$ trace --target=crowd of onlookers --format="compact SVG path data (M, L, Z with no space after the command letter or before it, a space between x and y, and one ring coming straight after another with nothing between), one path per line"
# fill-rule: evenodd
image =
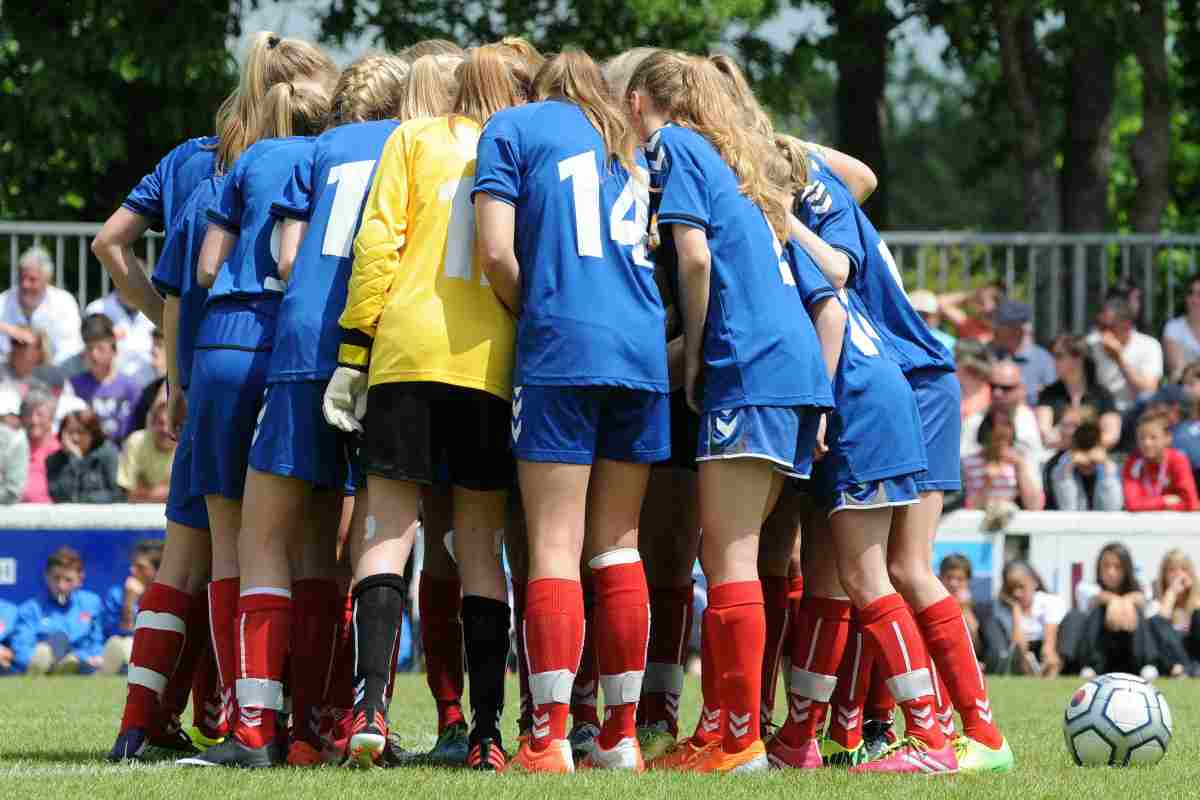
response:
M152 322L115 292L88 304L82 316L73 295L51 284L55 266L47 250L35 246L19 256L18 284L0 294L0 503L97 503L166 501L174 444L168 424L165 387L165 357L161 335Z

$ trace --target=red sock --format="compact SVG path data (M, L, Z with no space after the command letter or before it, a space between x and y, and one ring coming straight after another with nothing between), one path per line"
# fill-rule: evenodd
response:
M533 706L530 745L536 751L543 751L552 741L565 739L571 691L579 666L584 634L584 615L582 587L578 581L553 578L530 580L527 589L527 603L523 635L529 661L531 697Z
M764 726L772 722L778 679L778 673L784 641L788 631L790 603L789 596L789 581L788 577L769 576L760 578L763 593L766 633L761 676L761 684L760 725Z
M684 665L691 628L693 601L693 586L690 581L686 587L670 588L654 588L649 591L651 621L647 662L642 695L638 713L640 724L649 725L665 723L672 737L678 737L678 708L684 680Z
M645 673L650 620L649 593L641 560L636 547L607 551L588 562L593 572L596 596L594 635L599 671L599 679L604 695L605 717L599 741L602 748L611 749L622 739L636 737L636 712Z
M863 636L856 613L852 611L851 627L844 654L837 673L837 683L832 699L832 711L828 731L829 737L847 749L854 749L862 742L863 709L871 674L871 665L864 652Z
M722 744L725 753L737 753L744 750L760 738L758 710L761 699L761 670L766 632L761 583L756 581L726 583L711 587L709 593L709 611L714 617L712 628L714 636L709 645L714 651L713 660L719 679L719 697L726 721Z
M124 732L131 728L151 729L160 719L161 698L177 666L186 638L186 625L192 601L191 595L161 583L152 583L140 600L133 640L132 654L128 670L127 695L120 731Z
M323 704L342 608L338 606L341 594L336 581L324 579L303 579L292 582L291 658L288 671L292 700L292 736L294 740L306 742L318 750L322 747L319 733L321 708Z
M906 735L918 739L933 750L945 748L945 738L934 717L934 693L932 677L929 670L929 658L912 613L899 594L892 593L877 600L859 611L868 649L876 663L882 668L889 690L904 714Z
M526 734L532 727L532 702L529 685L529 670L524 638L521 633L524 629L527 586L525 582L513 580L513 597L514 627L518 633L515 644L517 658L520 702L518 730Z
M421 620L421 638L426 660L427 682L437 706L439 734L451 725L465 721L461 706L464 682L464 672L462 651L461 596L461 584L458 577L441 577L422 570L418 594L418 610Z
M570 711L573 727L583 724L592 724L599 730L601 726L597 710L597 703L599 670L597 658L595 633L596 629L596 595L591 585L584 590L584 610L585 616L584 639L579 666L572 689Z
M275 739L276 715L283 711L283 678L291 637L292 600L289 590L274 588L250 588L240 596L236 655L238 667L236 689L239 713L234 735L248 747L263 747Z
M352 630L353 624L353 599L351 593L344 593L339 586L336 617L339 623L325 700L326 704L338 711L352 710L354 703L353 673L354 667Z
M800 606L803 596L804 581L802 575L794 575L789 577L789 622L781 650L782 658L790 660L790 655L792 651L795 625L800 615ZM790 674L784 673L785 688L790 680Z
M954 707L950 699L950 694L935 663L931 660L930 668L935 692L935 715L939 726L944 736L952 740L955 734L954 715Z
M231 727L236 717L236 700L235 689L237 660L235 656L237 637L238 606L241 580L237 577L211 581L208 587L209 621L212 643L212 649L217 668L225 714Z
M791 665L788 719L778 735L788 746L797 747L815 738L822 728L837 681L837 671L842 661L850 631L851 606L848 599L817 597L806 594L801 604L801 613L795 624Z
M867 694L864 709L865 720L886 721L892 721L895 713L896 703L889 690L884 668L881 664L871 661L872 670L866 686Z
M929 606L917 615L917 621L930 655L947 687L950 701L961 716L965 735L993 749L1000 747L1004 738L994 723L986 686L962 612L954 598L949 596Z
M701 747L722 739L723 718L720 693L720 679L715 660L715 642L717 635L714 628L714 618L711 608L711 593L709 603L702 615L701 628L701 673L702 711L691 739L694 746Z
M179 692L190 691L193 715L193 725L205 736L211 739L223 738L229 731L221 690L220 680L212 650L212 638L210 634L209 609L207 587L194 595L187 630L194 632L185 645L177 674L168 685L169 691L178 683ZM186 705L187 698L186 693L176 701L180 709ZM187 670L188 685L182 685L181 677ZM190 657L191 661L189 672L187 663Z

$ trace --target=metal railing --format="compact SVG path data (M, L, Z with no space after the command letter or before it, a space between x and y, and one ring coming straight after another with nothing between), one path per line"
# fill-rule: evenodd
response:
M986 281L1001 281L1010 295L1024 299L1034 307L1034 328L1039 339L1047 340L1061 332L1084 332L1108 288L1121 278L1131 280L1143 288L1143 320L1150 331L1157 333L1168 318L1179 312L1178 303L1188 276L1196 274L1200 235L1165 235L982 233L943 231L921 232L898 231L883 235L909 288L927 288L937 292L969 288ZM74 292L81 306L111 290L110 278L90 253L90 243L100 228L100 223L0 222L0 282L15 283L18 255L35 242L47 248L56 261L56 285ZM151 267L161 246L161 235L152 232L144 238L139 253Z

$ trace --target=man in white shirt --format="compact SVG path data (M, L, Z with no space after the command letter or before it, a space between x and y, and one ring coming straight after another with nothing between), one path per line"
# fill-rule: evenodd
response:
M1164 373L1164 358L1161 344L1156 339L1135 330L1133 308L1122 297L1107 300L1097 318L1097 330L1088 335L1087 341L1096 366L1097 381L1112 394L1118 411L1124 413L1134 406L1139 399L1151 395L1158 387Z
M13 327L22 326L47 331L53 349L52 360L58 365L83 351L79 305L71 294L50 284L54 269L54 263L49 253L42 247L36 246L27 250L20 256L18 270L19 281L17 286L0 293L0 361L6 360L11 345L10 334Z
M1043 445L1035 413L1026 401L1026 391L1020 367L1012 360L1002 360L993 364L990 375L992 397L991 408L1008 412L1012 417L1015 428L1015 448L1030 463L1040 488L1042 482L1042 468L1049 455ZM983 446L978 440L980 426L986 414L986 410L971 415L963 421L960 443L961 456L965 457L982 452Z

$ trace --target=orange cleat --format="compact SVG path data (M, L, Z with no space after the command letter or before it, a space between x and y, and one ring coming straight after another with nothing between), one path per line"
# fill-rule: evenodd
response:
M741 751L734 753L727 753L719 746L712 748L691 767L691 771L698 773L742 773L762 771L768 769L769 765L764 744L760 738Z
M570 744L567 738L551 741L548 747L540 751L534 751L528 742L523 743L515 755L505 768L505 772L512 771L534 774L562 774L573 773L575 769Z
M655 770L672 770L681 771L693 769L694 765L710 751L714 749L720 749L720 739L704 745L696 745L690 737L679 742L674 748L650 763L649 768Z
M290 746L287 756L287 765L296 767L317 766L325 763L322 753L305 741L294 741Z

